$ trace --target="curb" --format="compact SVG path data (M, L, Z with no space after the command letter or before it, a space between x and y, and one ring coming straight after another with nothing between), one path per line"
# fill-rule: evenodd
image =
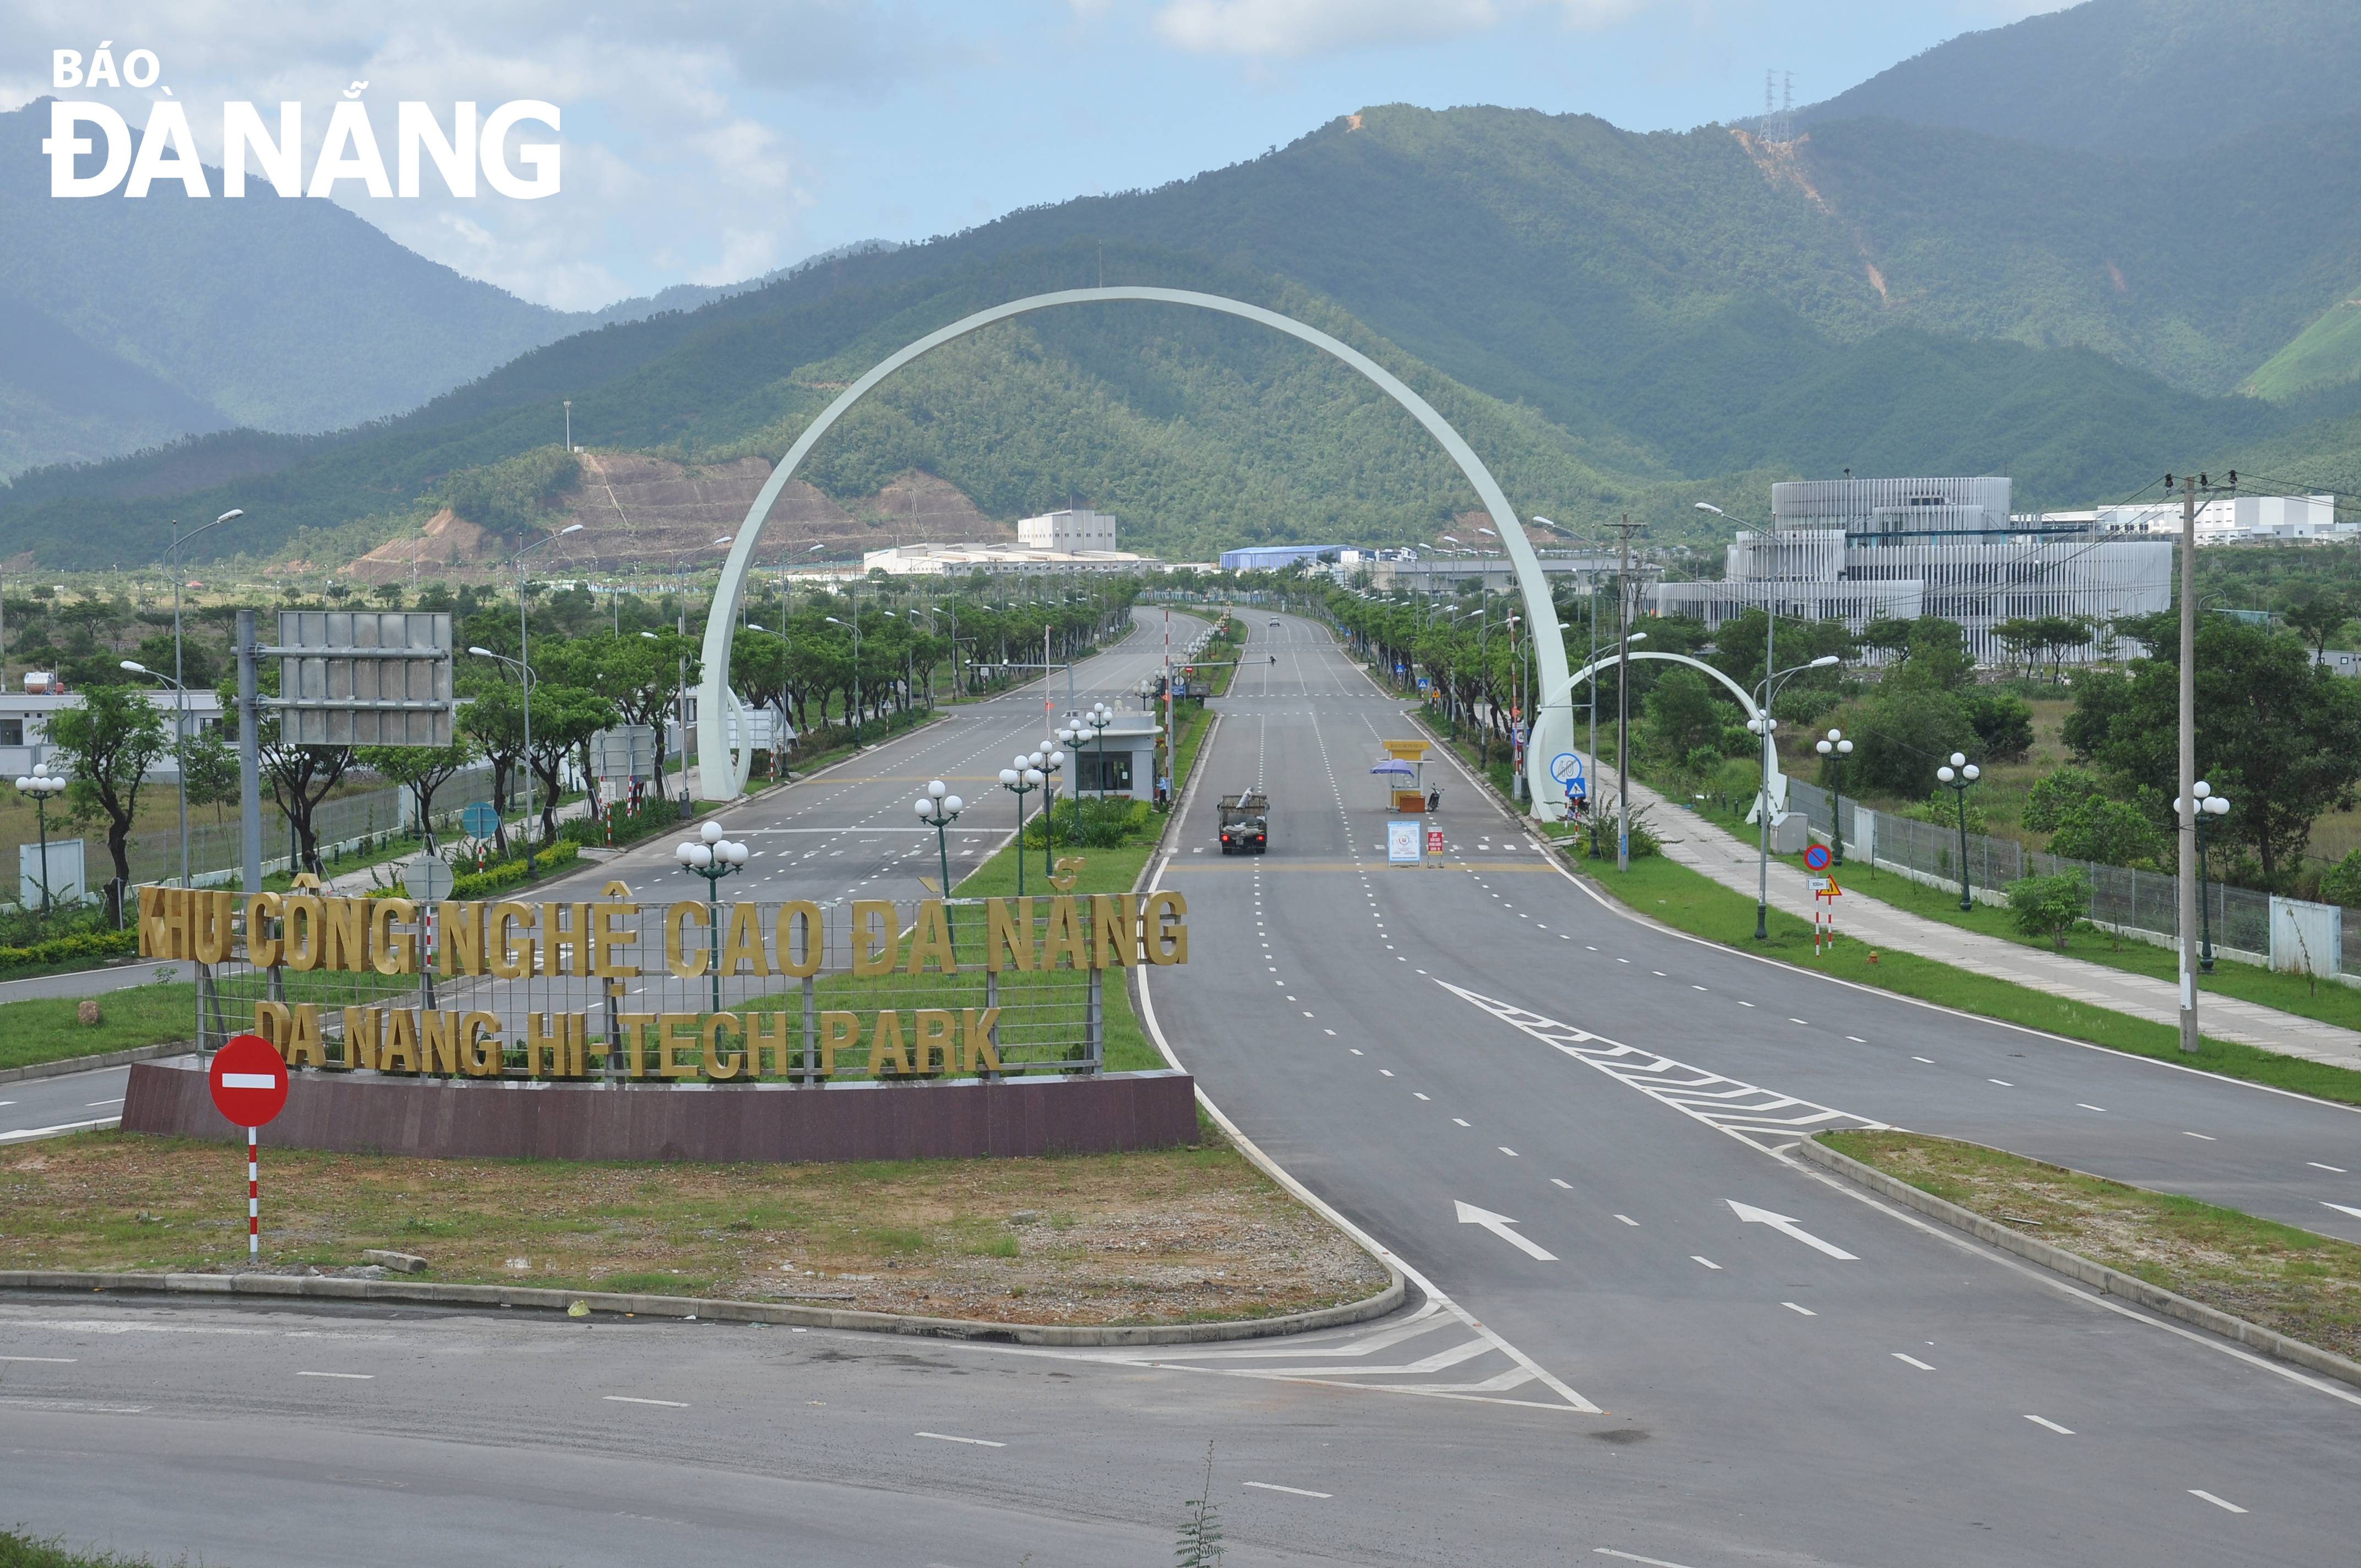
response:
M2212 1332L2349 1385L2361 1387L2361 1365L2205 1305L2051 1245L2023 1234L1806 1138L1794 1147L1804 1159L1867 1187L1884 1197L2030 1261L2163 1315ZM2041 1168L2072 1175L2088 1174L2035 1160ZM1962 1147L1991 1148L1964 1140L1943 1139Z
M1108 1346L1190 1344L1280 1336L1356 1323L1389 1314L1402 1306L1408 1289L1400 1273L1390 1269L1388 1288L1359 1301L1271 1319L1169 1325L1106 1326L1016 1324L748 1301L564 1290L495 1285L479 1286L300 1276L0 1271L0 1290L60 1290L236 1296L532 1309L563 1313L577 1300L595 1312L894 1333L981 1342L1051 1346Z
M194 1048L192 1041L182 1040L134 1047L86 1057L70 1058L0 1070L0 1083L60 1076L88 1070L97 1070L186 1053Z

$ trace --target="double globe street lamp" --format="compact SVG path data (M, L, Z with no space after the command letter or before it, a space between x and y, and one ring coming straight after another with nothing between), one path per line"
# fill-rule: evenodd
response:
M914 802L915 810L921 821L937 831L941 894L945 900L947 932L950 928L951 887L948 871L947 828L959 817L965 805L959 795L948 794L945 781L932 779L926 787L926 794Z
M2202 972L2212 974L2215 959L2211 944L2210 917L2210 895L2208 891L2206 830L2209 817L2226 816L2232 806L2227 797L2214 793L2208 782L2200 780L2192 787L2196 806L2195 825L2202 931L2199 966ZM2184 802L2177 797L2172 804L2176 821L2180 816Z
M710 820L701 825L698 839L684 841L676 847L675 855L683 870L705 878L708 883L708 932L711 945L709 969L712 979L713 1012L720 1012L720 929L718 915L718 883L724 877L744 868L750 857L745 844L725 839L720 825Z
M1022 838L1025 826L1025 795L1044 785L1047 777L1039 765L1044 760L1039 752L1016 757L1012 767L1000 770L998 776L1002 786L1017 797L1018 825L1016 848L1017 892L1019 897L1024 896L1025 854Z
M1832 805L1830 828L1833 862L1838 866L1843 865L1843 841L1841 810L1841 764L1854 751L1854 742L1843 736L1840 729L1831 729L1816 745L1815 749L1819 755L1829 760L1832 770L1834 800Z
M1044 807L1044 878L1050 878L1054 873L1053 849L1054 838L1055 775L1060 772L1067 759L1067 753L1056 746L1057 740L1066 740L1070 744L1073 730L1065 729L1058 732L1052 740L1045 740L1042 749L1030 753L1030 762L1044 774L1045 803Z
M1971 911L1972 905L1968 863L1967 832L1965 816L1965 793L1980 778L1980 768L1966 760L1964 753L1953 752L1947 764L1937 769L1937 778L1944 785L1953 790L1958 802L1958 825L1960 881L1960 911Z
M1105 799L1106 781L1104 762L1104 730L1115 722L1117 714L1103 703L1097 703L1081 717L1078 725L1090 727L1093 733L1094 746L1098 762L1098 788L1101 800Z
M1763 741L1761 787L1757 804L1759 881L1756 940L1767 940L1767 881L1768 848L1773 809L1773 784L1777 773L1777 756L1774 736L1778 722L1771 716L1778 687L1792 676L1814 669L1830 667L1841 663L1839 655L1829 654L1769 674L1757 687L1762 694L1757 706L1758 717L1748 719L1747 729ZM1619 751L1624 743L1620 729L1626 721L1619 717Z
M51 883L47 852L46 813L47 801L66 789L68 781L38 769L32 775L16 777L15 784L18 792L32 796L36 805L39 836L39 856L41 870L41 914L45 924L52 909Z

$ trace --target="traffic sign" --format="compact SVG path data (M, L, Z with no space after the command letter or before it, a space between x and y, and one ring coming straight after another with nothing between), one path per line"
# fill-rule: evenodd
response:
M461 817L463 829L469 837L482 839L493 837L499 831L500 820L495 807L489 802L477 802L464 807Z
M415 860L403 873L402 882L405 889L412 898L421 902L434 902L447 898L452 889L454 878L450 865L432 854L424 854Z
M281 1113L289 1093L289 1074L278 1050L259 1035L243 1034L231 1038L214 1058L209 1075L212 1098L218 1111L235 1125L251 1128L268 1124Z
M1439 857L1445 853L1444 836L1444 830L1438 827L1429 827L1426 835L1426 851L1428 855Z
M1827 870L1830 862L1830 852L1827 846L1815 843L1807 847L1804 854L1804 861L1806 867L1815 872Z

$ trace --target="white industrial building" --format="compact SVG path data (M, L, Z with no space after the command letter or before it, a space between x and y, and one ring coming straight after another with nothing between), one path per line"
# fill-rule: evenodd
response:
M2361 518L2338 521L2334 495L2317 494L2304 497L2255 496L2221 497L2201 502L2196 510L2197 541L2200 546L2281 541L2301 543L2361 540ZM2147 504L2101 509L2089 514L2097 531L2112 537L2180 537L2185 528L2183 504L2175 498Z
M1772 608L1784 619L1840 619L1857 632L1872 619L1938 616L1960 623L1979 663L1999 663L2004 656L1992 633L1995 623L2017 618L2077 615L2099 622L2165 609L2172 599L2172 545L2169 541L2110 536L2093 521L2018 518L2010 510L2011 481L2004 477L1785 482L1773 486L1773 530L1741 532L1729 549L1724 581L1657 584L1653 598L1659 613L1696 617L1714 628L1747 609Z
M49 674L27 674L22 691L0 690L0 778L13 779L48 767L61 771L64 763L50 762L55 752L48 738L49 718L57 711L82 707L82 695L62 690ZM164 714L168 731L177 712L184 715L190 739L220 729L224 719L224 707L216 691L192 687L179 705L172 691L145 690L146 698ZM150 769L149 778L178 779L177 760L169 751Z
M1116 517L1083 509L1072 509L1019 520L1019 543L980 543L903 544L863 554L863 570L882 570L893 576L965 576L979 570L992 576L1071 573L1110 574L1142 573L1161 569L1162 562L1116 549Z

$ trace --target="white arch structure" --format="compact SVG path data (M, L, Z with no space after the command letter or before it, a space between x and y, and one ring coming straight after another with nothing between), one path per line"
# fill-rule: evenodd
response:
M1760 710L1751 695L1744 687L1719 669L1687 655L1657 651L1631 650L1627 656L1632 660L1654 660L1676 663L1693 667L1718 680L1734 694L1750 720L1760 718ZM1550 688L1553 701L1561 696L1570 697L1573 687L1597 674L1616 667L1617 660L1611 657L1596 661L1565 678L1562 685Z
M980 311L923 337L889 356L844 390L798 437L751 506L725 563L705 632L698 721L699 795L711 801L742 795L751 767L752 747L732 751L727 740L733 719L741 737L752 733L727 679L735 618L770 510L814 446L846 412L890 375L936 348L1006 319L1060 306L1098 302L1134 302L1185 305L1253 321L1312 345L1357 371L1402 407L1443 446L1481 499L1516 572L1534 640L1542 690L1570 691L1562 635L1541 565L1498 482L1456 431L1420 396L1376 362L1342 342L1288 316L1241 301L1194 291L1149 287L1124 286L1066 291L1027 297ZM1533 737L1527 748L1528 797L1536 815L1553 820L1564 812L1548 775L1547 760L1572 744L1571 707L1537 705Z

